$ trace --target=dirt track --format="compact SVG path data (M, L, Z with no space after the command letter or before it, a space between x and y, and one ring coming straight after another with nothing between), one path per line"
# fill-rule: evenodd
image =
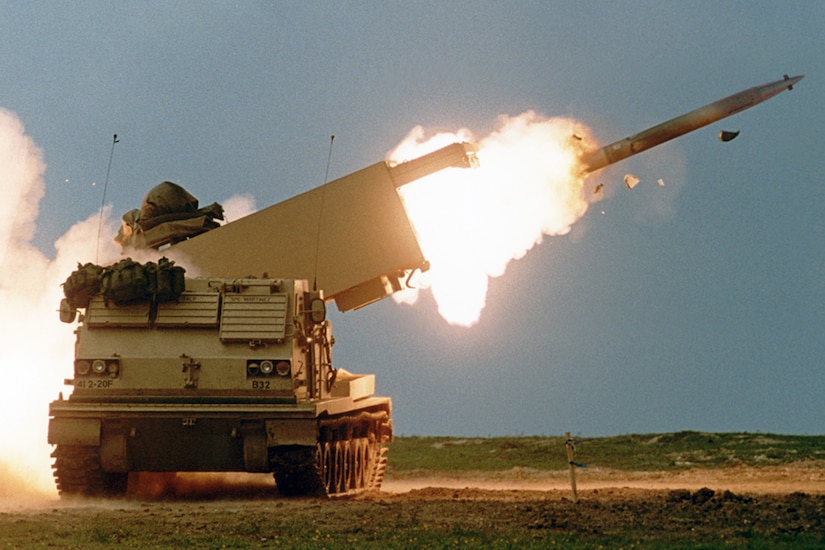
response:
M803 462L787 466L743 467L719 469L693 469L680 472L631 472L593 468L577 469L576 477L578 491L596 490L607 488L666 489L685 489L696 490L705 487L721 492L725 491L749 493L785 493L802 492L814 494L825 494L825 467L819 462L807 464ZM568 471L544 472L527 469L515 469L510 471L492 474L467 472L457 476L439 478L429 477L418 479L414 476L403 479L390 478L384 483L383 492L397 493L432 486L455 488L471 487L498 490L532 490L545 491L552 490L571 491Z
M139 539L148 528L152 541L179 541L180 535L193 536L192 543L249 546L280 544L325 545L324 541L348 541L353 544L428 545L459 533L475 545L507 540L538 546L554 541L582 543L608 540L702 542L746 542L755 536L774 538L806 536L806 541L825 542L825 473L820 464L785 467L693 471L675 474L581 471L578 481L578 502L573 504L566 472L544 473L519 469L493 476L468 473L458 478L388 478L382 492L337 499L287 499L279 497L269 478L221 479L213 477L189 478L172 487L157 479L154 486L144 482L142 494L116 501L8 501L0 511L0 540L19 541L6 535L5 528L30 525L30 533L20 540L34 543L39 536L43 547L56 543L45 525L62 525L62 537L76 536L85 546L90 523L100 542L142 544Z

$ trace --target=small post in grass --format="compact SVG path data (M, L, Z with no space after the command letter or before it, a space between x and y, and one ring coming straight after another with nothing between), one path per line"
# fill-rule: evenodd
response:
M576 470L576 464L574 460L575 441L571 437L570 432L566 432L566 445L567 457L569 465L569 471L572 495L572 501L577 504Z

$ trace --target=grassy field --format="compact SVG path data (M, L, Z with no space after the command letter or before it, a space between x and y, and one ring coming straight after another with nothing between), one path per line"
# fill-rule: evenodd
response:
M679 433L628 435L577 440L574 461L596 467L628 471L675 471L693 468L722 468L742 465L756 467L810 460L825 460L825 436L801 436L752 433L709 433L685 431ZM472 438L436 437L396 437L390 448L389 474L401 477L409 475L472 470L493 472L519 468L529 468L539 470L559 470L567 468L565 437L521 436L515 437Z
M30 506L15 502L0 511L0 548L324 548L328 549L395 548L668 548L825 548L825 495L801 493L752 495L718 491L714 494L625 489L593 490L574 504L565 491L503 491L433 487L398 493L378 493L343 499L279 498L273 487L265 493L243 498L222 491L199 497L48 502ZM825 436L796 436L742 433L683 432L582 439L577 443L575 460L591 467L620 472L679 471L700 468L715 469L740 466L754 469L799 464L815 469L825 469ZM473 472L510 472L515 470L558 471L568 468L564 437L491 437L487 438L398 437L391 443L388 477L401 480Z

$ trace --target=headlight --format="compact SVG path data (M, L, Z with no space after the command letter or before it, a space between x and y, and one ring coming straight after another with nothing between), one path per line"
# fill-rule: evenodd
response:
M92 364L92 368L95 373L100 374L104 373L106 370L106 365L105 361L101 360L95 360Z
M260 363L260 372L263 374L267 375L272 373L274 368L272 361L266 360L265 360Z
M87 375L90 371L91 366L89 361L83 360L78 360L75 365L75 370L76 374L81 375Z

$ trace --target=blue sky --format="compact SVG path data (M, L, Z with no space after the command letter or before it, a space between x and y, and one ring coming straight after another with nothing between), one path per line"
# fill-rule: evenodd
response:
M818 2L687 2L45 2L7 3L0 24L0 107L14 113L44 154L46 190L32 243L48 256L57 237L99 209L113 134L118 135L106 198L116 216L138 206L147 190L162 180L178 181L205 204L241 193L253 194L259 209L323 183L330 135L336 136L329 176L338 177L381 160L417 124L431 130L469 128L482 137L495 128L497 116L532 109L546 116L570 116L588 125L602 143L611 142L740 90L789 75L806 74L797 88L743 113L628 160L599 174L598 180L615 189L564 236L548 238L492 282L481 323L469 329L446 325L428 297L411 308L386 300L359 311L334 315L336 364L354 372L376 372L379 392L393 397L396 433L426 435L577 434L585 436L681 430L822 433L825 419L825 197L821 160L825 158L822 26L825 4ZM631 192L621 188L624 173L635 173L643 182ZM721 129L742 130L736 141L720 143L715 134Z

